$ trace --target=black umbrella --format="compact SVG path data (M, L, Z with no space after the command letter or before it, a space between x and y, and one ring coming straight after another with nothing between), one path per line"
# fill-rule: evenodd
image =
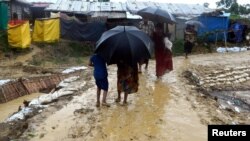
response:
M201 28L205 27L203 23L199 21L193 20L188 20L190 21L186 21L185 24L190 25L198 26L199 27L203 27Z
M142 59L147 59L151 58L153 42L151 40L149 36L137 28L133 26L118 26L114 28L103 33L101 37L97 42L95 53L99 54L101 56L106 60L108 64L115 64L119 62L117 61L123 60L124 62L131 63L136 63Z
M173 15L167 11L156 7L149 7L142 9L137 12L137 14L152 21L157 22L163 23L164 22L172 24L176 23L176 21Z

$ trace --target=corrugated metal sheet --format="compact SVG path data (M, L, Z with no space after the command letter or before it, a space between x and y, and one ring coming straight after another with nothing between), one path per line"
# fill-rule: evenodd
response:
M57 0L16 0L23 3L56 3Z
M130 12L135 13L139 10L140 10L149 6L158 7L164 9L168 11L176 16L193 16L193 17L201 14L205 12L211 12L212 10L213 9L206 8L202 5L196 4L182 4L166 3L148 2L127 2L127 7Z
M59 0L54 4L53 4L46 8L47 11L56 11L73 12L77 12L77 13L81 12L85 13L89 12L104 11L108 12L112 11L121 12L125 12L127 11L125 3L117 2L89 2L78 0Z
M199 15L205 12L210 12L213 10L211 9L206 8L202 5L194 4L179 4L167 3L147 2L128 2L124 3L118 2L86 2L83 0L59 0L54 4L51 5L45 10L50 11L59 11L76 13L80 13L99 12L112 12L118 14L120 14L116 12L122 12L126 13L128 11L132 13L133 14L137 12L139 10L150 6L157 7L164 9L165 9L176 16L176 17L180 16L189 17L194 17ZM100 15L102 14L97 14Z
M126 13L122 12L93 12L91 16L91 17L95 17L93 18L98 17L107 17L109 19L126 18L126 16L127 18Z
M61 3L62 4L58 7L59 9L57 10L62 11L70 11L70 9L72 6L72 2L67 0L62 0ZM73 12L73 11L72 10L72 12Z

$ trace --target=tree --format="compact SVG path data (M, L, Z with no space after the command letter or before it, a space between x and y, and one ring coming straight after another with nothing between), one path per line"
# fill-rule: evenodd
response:
M237 3L237 0L221 0L217 2L216 3L217 7L225 5L223 6L226 8L228 8L232 6L232 5Z
M228 11L229 12L233 14L237 14L236 15L240 14L239 7L238 3L234 3L234 5L233 3Z
M239 5L237 2L237 0L221 0L217 2L216 3L217 7L223 7L225 11L230 13L238 15L239 14L248 14L250 11L250 7L249 9L250 5L249 4L243 5Z
M209 7L209 3L206 2L202 5L207 8Z

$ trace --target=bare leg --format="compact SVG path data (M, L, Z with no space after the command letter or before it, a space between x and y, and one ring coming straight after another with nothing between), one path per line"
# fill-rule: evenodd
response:
M128 93L124 93L124 99L123 104L127 104L127 101Z
M146 71L148 67L148 64L149 60L146 60L145 65L146 63L145 68Z
M104 90L103 93L102 103L106 103L107 91Z
M141 66L143 66L139 63L138 73L139 73L143 72L141 70Z
M121 98L121 92L118 92L118 98L114 101L116 102L120 102Z
M101 89L99 88L97 88L97 98L96 107L99 107L100 105L100 97Z
M104 90L103 93L102 105L105 106L110 107L110 105L106 103L107 91Z

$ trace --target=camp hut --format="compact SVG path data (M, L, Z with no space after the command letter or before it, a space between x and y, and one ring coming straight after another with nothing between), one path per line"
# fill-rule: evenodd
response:
M214 13L209 13L201 15L198 19L199 21L203 23L205 28L200 28L198 31L198 36L202 36L206 38L207 41L211 42L215 42L220 40L225 41L227 41L228 31L230 21L229 20L230 13L220 13L222 12L217 13L216 11L216 13L212 12Z
M29 21L16 20L14 21L10 21L8 24L8 42L10 46L10 47L15 48L27 48L29 47L31 43L30 30L29 25Z
M172 25L170 24L165 24L164 27L164 31L166 32L170 32L172 36L170 37L173 39L184 39L184 32L185 26L186 28L185 22L191 19L195 19L203 13L205 13L213 11L212 9L202 6L204 5L194 4L190 4L168 3L164 3L154 2L153 0L150 2L151 1L146 2L136 1L127 1L126 4L127 10L132 13L135 13L140 10L147 7L158 7L167 11L174 15L177 23Z
M59 40L60 36L60 23L59 18L45 18L41 19L36 19L35 22L34 30L33 35L33 41L38 42L54 42Z
M0 30L6 30L7 29L8 19L8 3L7 2L9 1L5 0L0 0Z

